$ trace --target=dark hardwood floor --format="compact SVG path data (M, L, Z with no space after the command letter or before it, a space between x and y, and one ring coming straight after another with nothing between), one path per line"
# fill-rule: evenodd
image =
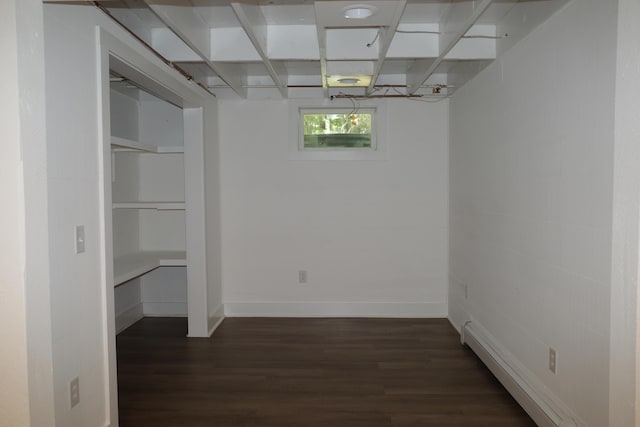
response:
M165 426L273 427L278 426L303 427L420 427L483 427L536 426L469 349L460 345L459 336L445 319L325 319L227 318L210 339L186 339L186 319L146 318L117 336L120 425L124 427Z

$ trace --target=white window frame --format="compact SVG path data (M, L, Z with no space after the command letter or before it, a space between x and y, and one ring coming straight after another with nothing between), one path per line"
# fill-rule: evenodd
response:
M344 99L338 100L333 100L309 101L289 100L289 159L294 160L387 160L386 107L384 100L374 104L369 102L356 104L357 112L372 114L372 127L371 131L372 147L348 148L341 147L323 148L304 148L303 114L329 114L333 112L345 114L353 110L353 102Z

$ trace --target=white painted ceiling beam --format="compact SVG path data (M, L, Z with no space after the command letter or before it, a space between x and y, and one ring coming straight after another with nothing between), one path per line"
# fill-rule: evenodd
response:
M231 6L243 28L262 60L266 69L278 90L283 98L287 98L288 92L286 81L287 78L285 69L271 62L268 56L268 28L266 20L259 5L252 5L233 2Z
M204 62L222 79L242 98L247 98L247 91L243 84L240 73L234 67L227 64L212 61L210 58L211 48L211 32L209 27L193 8L186 6L175 6L170 4L165 0L145 0L150 9L155 13L160 20L201 57Z
M438 58L431 60L417 60L408 71L407 76L407 93L414 94L436 69L458 42L476 22L489 7L494 0L480 0L478 1L472 1L452 3L449 13L444 21L440 26L440 50Z
M318 40L319 54L321 73L321 77L323 92L325 98L329 97L329 90L327 80L327 67L326 44L326 32L325 28L320 25L317 25Z
M393 16L393 18L389 25L381 28L378 39L378 57L370 83L366 90L367 95L371 93L377 81L383 66L390 46L392 42L399 24L406 5L406 0L398 1Z

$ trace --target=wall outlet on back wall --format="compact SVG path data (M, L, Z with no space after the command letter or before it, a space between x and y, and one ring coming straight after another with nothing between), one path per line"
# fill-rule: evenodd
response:
M556 350L552 348L549 348L549 357L548 362L549 370L554 374L556 373L557 361L557 357Z
M300 284L304 284L307 283L307 271L305 270L301 270L297 273L299 273L298 280Z
M462 292L465 300L468 298L468 284L466 283L459 282L460 291Z

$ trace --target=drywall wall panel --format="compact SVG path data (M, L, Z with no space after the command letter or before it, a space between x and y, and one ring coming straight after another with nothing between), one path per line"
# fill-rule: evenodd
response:
M142 288L141 297L145 316L187 316L187 271L185 267L161 267L141 277Z
M129 312L135 311L139 313L142 313L141 284L141 278L137 278L122 284L114 289L114 302L116 322L117 326L116 329L119 334L118 319L124 317L128 317Z
M250 314L253 306L261 313L288 314L277 310L284 305L302 316L317 303L340 305L342 315L390 314L380 305L397 304L395 315L415 315L417 311L405 312L411 303L423 304L417 315L444 315L447 295L447 148L448 126L447 103L424 103L408 101L389 101L379 119L387 130L377 137L385 139L387 157L377 161L328 160L308 161L290 159L289 126L296 126L297 115L291 115L288 101L225 101L220 102L220 128L222 188L222 264L224 300L231 307L243 307L242 315ZM307 283L300 283L299 271L306 271ZM371 311L361 310L361 303L371 304Z
M159 211L151 209L139 210L140 249L150 251L186 251L185 222L185 210L165 211Z
M104 312L101 272L99 178L98 110L98 85L96 71L96 25L106 19L93 8L78 6L46 5L45 13L46 93L47 117L49 204L49 236L51 291L55 420L57 425L84 427L103 426L108 422L105 336L104 317L98 313ZM76 225L84 225L86 252L75 254L73 231ZM78 376L81 393L79 405L71 409L69 402L69 382ZM72 89L60 81L74 81Z
M25 293L26 284L24 274L25 257L24 210L24 187L21 152L20 111L18 76L19 66L15 2L5 2L0 19L0 47L4 55L4 65L0 70L0 91L3 95L0 104L0 113L4 120L0 133L3 143L0 150L0 195L7 205L0 212L0 232L3 242L0 248L0 270L1 274L0 299L0 338L3 342L2 363L0 375L3 385L0 389L0 419L11 425L30 425L29 406L29 393L27 355L27 319Z
M139 188L138 200L145 201L172 202L185 202L185 169L184 156L182 153L170 154L144 154L138 154Z
M136 89L130 89L124 93L113 89L110 92L110 96L111 132L112 135L118 137L135 141L139 141L139 102L137 98L138 94Z
M618 38L616 70L616 82L614 171L613 232L611 311L610 407L609 426L639 425L637 399L640 394L640 374L638 354L639 337L638 298L638 256L640 204L640 123L638 116L640 109L640 81L638 77L640 69L640 28L637 24L637 18L640 14L640 3L634 0L619 0L618 5Z
M183 113L182 109L166 102L152 95L142 92L140 92L140 99L139 125L141 142L158 146L184 146L184 141Z
M603 91L595 99L592 90L595 81L615 81L616 11L608 2L589 0L572 2L458 91L451 100L450 241L450 318L459 328L465 320L473 320L487 329L511 362L542 392L574 416L581 426L608 426L609 396L607 386L609 379L609 342L613 152L613 91ZM557 373L548 370L549 347L557 351Z
M54 416L50 293L48 231L47 164L47 151L45 105L45 63L42 2L38 0L15 0L16 12L19 96L20 100L20 131L22 166L24 181L24 208L25 260L24 269L27 324L27 352L29 375L29 412L32 426L49 425ZM11 59L3 65L11 70Z

